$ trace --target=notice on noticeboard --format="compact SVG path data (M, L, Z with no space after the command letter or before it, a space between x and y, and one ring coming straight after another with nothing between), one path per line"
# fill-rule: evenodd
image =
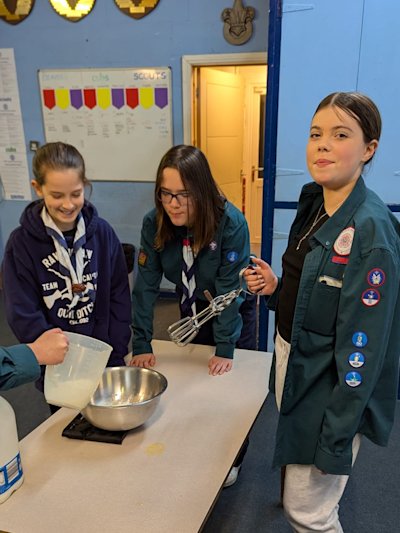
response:
M32 198L29 182L29 173L27 159L26 148L20 104L15 62L13 49L0 49L0 177L3 189L2 194L3 198L9 200L31 200Z
M74 145L84 156L88 180L121 181L155 181L157 166L162 156L172 146L171 75L171 70L168 66L157 68L125 68L45 70L39 70L39 81L46 142L59 141Z

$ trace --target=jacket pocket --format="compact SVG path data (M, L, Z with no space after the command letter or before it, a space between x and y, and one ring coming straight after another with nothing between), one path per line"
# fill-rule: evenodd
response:
M327 284L320 278L319 282L313 288L303 324L304 329L323 335L334 335L341 289L339 279L337 284Z

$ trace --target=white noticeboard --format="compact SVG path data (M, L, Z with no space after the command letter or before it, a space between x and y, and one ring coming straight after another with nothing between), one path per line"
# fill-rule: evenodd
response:
M60 141L74 145L82 154L85 160L87 176L89 180L115 181L155 181L158 164L164 153L172 146L171 72L169 67L150 68L38 70L46 142Z

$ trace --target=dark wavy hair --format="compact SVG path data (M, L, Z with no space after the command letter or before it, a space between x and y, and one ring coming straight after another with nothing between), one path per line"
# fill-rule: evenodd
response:
M374 140L379 141L382 127L382 122L380 113L374 102L367 96L358 92L334 92L325 97L319 104L314 114L327 107L337 107L356 120L362 130L365 144ZM365 164L369 163L373 157L372 156Z
M174 226L165 211L160 198L160 192L164 168L172 168L178 170L185 189L191 193L191 200L194 210L195 222L191 230L194 239L193 250L197 253L212 241L223 213L225 200L212 175L209 164L203 152L194 146L186 145L177 145L168 150L161 160L157 172L154 196L157 213L157 230L154 244L157 250L161 250L167 241L172 240L174 233Z
M86 173L84 160L81 154L74 146L61 142L51 142L43 145L37 150L33 159L32 166L33 173L37 183L42 187L45 183L46 173L50 170L65 170L72 169L76 170L83 184L91 189L91 184L86 177Z

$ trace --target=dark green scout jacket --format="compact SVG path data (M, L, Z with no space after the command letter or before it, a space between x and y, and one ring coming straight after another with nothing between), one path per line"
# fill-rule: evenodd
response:
M291 348L278 425L274 461L274 465L299 464L313 464L322 471L333 474L350 474L352 462L352 440L356 433L361 433L377 444L386 446L393 423L399 373L400 333L400 224L376 194L366 188L361 176L350 196L340 208L310 239L311 249L305 259L297 298L292 331ZM290 232L289 242L300 233L311 211L316 211L323 200L321 187L313 183L304 186L300 197L297 215ZM268 305L273 306L278 293L274 293ZM274 375L272 375L270 390L274 390ZM351 245L352 228L354 228L354 237Z
M6 390L29 382L34 381L40 377L40 367L36 358L32 350L25 344L18 345L7 347L0 347L0 390Z
M176 286L179 294L182 287L181 277L182 265L182 240L187 234L187 227L175 227L175 238L167 243L161 252L154 250L154 241L156 230L156 210L154 209L144 217L141 235L141 250L139 258L138 274L133 293L133 354L152 353L151 343L153 332L153 308L159 292L160 283L163 275ZM196 299L206 300L203 291L208 290L213 297L226 293L239 287L239 273L242 268L248 265L250 252L248 227L245 219L241 212L230 202L225 202L225 210L215 235L209 246L201 250L195 260ZM222 357L232 358L236 342L240 336L242 324L239 308L244 298L239 297L213 321L213 331L216 344L215 354Z

